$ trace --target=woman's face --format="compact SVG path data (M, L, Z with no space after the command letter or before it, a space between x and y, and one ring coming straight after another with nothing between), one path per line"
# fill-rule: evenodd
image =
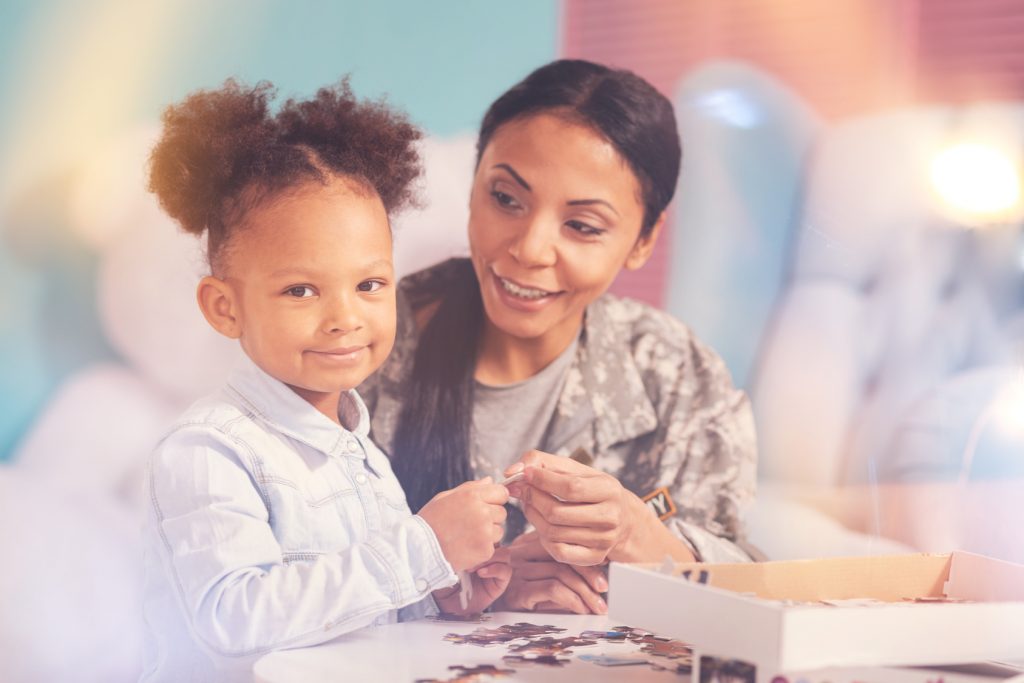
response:
M483 153L475 175L470 204L469 233L472 260L480 285L487 319L496 331L516 338L557 343L560 349L578 334L586 306L606 290L622 268L639 268L648 258L658 230L639 240L643 211L639 181L615 148L592 128L544 113L508 122L496 131Z

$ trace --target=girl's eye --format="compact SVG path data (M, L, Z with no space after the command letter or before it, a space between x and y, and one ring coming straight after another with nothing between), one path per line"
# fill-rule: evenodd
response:
M314 290L308 286L303 285L301 286L294 286L285 291L289 295L296 298L307 298L315 295Z
M514 208L518 207L518 202L513 196L500 190L495 189L491 191L491 195L499 206L505 208Z
M606 230L599 228L597 228L581 221L571 220L566 223L567 226L581 235L589 237L595 237L603 234Z
M377 291L385 285L381 280L369 280L360 283L357 288L361 292L367 292L371 293Z

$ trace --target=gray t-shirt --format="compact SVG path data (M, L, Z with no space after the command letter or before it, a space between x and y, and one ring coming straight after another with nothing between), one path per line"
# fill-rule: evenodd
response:
M491 476L500 481L506 468L520 459L525 452L540 447L553 414L577 346L575 340L553 361L534 376L513 384L496 386L475 382L472 430L471 435L471 460L476 478Z

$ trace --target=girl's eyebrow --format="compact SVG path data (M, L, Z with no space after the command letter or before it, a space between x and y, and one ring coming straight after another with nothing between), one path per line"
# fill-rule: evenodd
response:
M363 270L370 271L375 270L379 268L393 268L393 262L387 259L380 258L382 259L377 259L370 263L366 264L361 267Z
M510 174L518 184L528 191L532 191L532 189L528 183L507 163L500 163L493 166L492 168L497 169L499 168L504 170Z
M270 278L275 278L287 276L293 276L300 277L309 275L309 272L303 269L295 267L290 267L281 269L271 272Z

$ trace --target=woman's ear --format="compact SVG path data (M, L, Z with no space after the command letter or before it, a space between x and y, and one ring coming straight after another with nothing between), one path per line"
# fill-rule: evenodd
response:
M197 299L200 309L207 321L216 331L229 338L236 339L241 336L241 315L235 293L227 283L220 279L213 276L206 276L199 283L197 289Z
M629 270L636 270L645 264L649 258L663 226L666 218L665 212L662 212L647 235L639 237L633 247L624 264L624 267Z

